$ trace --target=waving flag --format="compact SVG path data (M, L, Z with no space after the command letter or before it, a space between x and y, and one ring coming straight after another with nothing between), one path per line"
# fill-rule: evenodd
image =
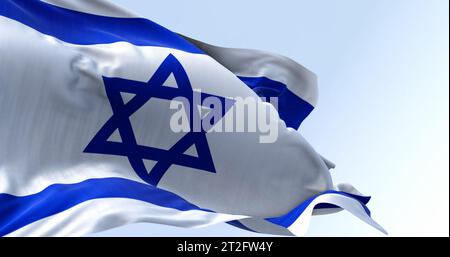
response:
M371 217L366 205L369 199L347 184L334 186L329 171L334 165L314 151L297 130L317 102L317 88L314 74L288 58L260 51L217 47L174 33L151 21L136 16L105 1L23 0L1 0L0 5L0 190L0 236L44 236L81 235L136 222L150 222L185 227L196 227L224 222L251 231L284 235L301 235L306 231L311 215L345 209L379 230L384 231ZM254 104L256 112L242 113L242 100ZM238 130L243 120L246 129ZM269 97L276 98L276 103L269 101ZM247 127L265 128L252 130Z

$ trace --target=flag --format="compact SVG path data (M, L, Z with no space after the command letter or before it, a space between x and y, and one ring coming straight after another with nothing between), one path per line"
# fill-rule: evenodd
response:
M283 235L304 235L311 215L335 212L344 209L383 232L383 228L372 219L366 205L369 199L348 184L334 185L329 170L335 165L319 155L304 139L298 129L317 103L317 85L315 75L294 61L282 56L254 50L221 48L207 44L173 32L149 20L142 18L105 1L31 0L2 0L0 4L0 176L0 236L68 236L82 235L136 222L148 222L184 227L197 227L225 222L250 231Z

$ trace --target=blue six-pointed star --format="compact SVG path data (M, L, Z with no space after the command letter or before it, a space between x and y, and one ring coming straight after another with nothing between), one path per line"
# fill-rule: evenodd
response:
M187 74L181 64L171 53L162 63L148 82L142 82L118 78L103 77L106 93L112 109L113 114L97 133L83 151L89 153L123 156L127 157L131 166L141 179L156 186L164 175L171 165L178 165L214 173L216 172L206 136L206 131L202 128L197 133L193 128L193 121L202 119L201 115L193 102L194 94L199 94L198 98L203 102L206 97L213 96L220 100L222 113L221 118L230 109L232 100L217 96L193 91ZM189 101L189 116L190 130L178 141L170 149L166 150L138 144L129 117L152 98L171 100L177 97L183 97ZM162 85L172 73L177 83L177 88L169 87ZM122 142L108 141L109 137L118 129ZM149 172L146 168L144 163L145 159L157 161ZM136 94L133 98L125 103L120 92ZM186 150L194 145L197 151L197 157L185 154ZM213 120L214 125L219 120ZM148 122L152 122L150 116ZM153 131L147 133L159 133Z

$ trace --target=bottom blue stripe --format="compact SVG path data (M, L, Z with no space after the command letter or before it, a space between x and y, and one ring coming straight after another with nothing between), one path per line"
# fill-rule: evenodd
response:
M126 198L139 200L164 207L176 209L182 211L193 210L212 211L204 209L192 204L175 194L158 188L151 185L121 178L100 178L96 179L90 179L74 184L52 184L40 192L31 195L21 196L16 196L4 193L0 193L0 236L8 234L20 228L39 220L66 210L85 201L100 198ZM317 196L310 198L285 215L278 217L265 219L270 222L285 227L290 226ZM354 198L359 201L370 217L370 213L365 205L371 198L335 191L327 191L319 195L326 194L339 194ZM228 223L239 228L255 232L238 221L232 221ZM319 204L314 208L332 208L337 206L327 204Z
M370 216L370 212L366 205L370 199L370 197L366 196L355 195L353 194L337 191L332 190L328 190L318 195L312 197L303 202L291 211L284 215L277 217L271 218L267 218L266 220L275 224L282 226L286 228L292 225L304 211L311 203L314 199L321 195L328 194L337 194L352 198L358 201L364 209L368 216ZM319 204L315 206L315 209L328 208L337 208L339 207L331 204Z
M118 178L101 178L97 179L90 179L74 184L54 184L35 194L24 196L16 196L4 193L0 194L0 236L3 236L31 223L44 218L66 210L85 201L98 198L127 198L139 200L164 207L177 209L182 211L191 210L198 210L209 211L198 207L192 204L175 194L155 187L151 185L141 183L126 179Z
M249 228L243 224L238 220L235 220L227 222L229 224L238 228L249 231L254 232L258 232L256 231L255 231Z

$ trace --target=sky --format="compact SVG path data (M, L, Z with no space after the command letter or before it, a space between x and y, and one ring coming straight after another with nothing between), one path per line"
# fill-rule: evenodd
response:
M300 130L315 150L337 164L331 175L335 183L349 182L364 194L373 196L368 206L374 218L389 232L389 236L449 236L449 8L449 2L445 0L332 0L242 1L231 0L225 1L172 1L112 0L118 4L173 31L219 46L260 49L285 55L304 65L319 77L319 102L312 114L305 120ZM161 225L140 223L125 226L89 236L262 236L223 224L197 229L186 229ZM385 236L348 213L340 213L313 217L307 236Z

